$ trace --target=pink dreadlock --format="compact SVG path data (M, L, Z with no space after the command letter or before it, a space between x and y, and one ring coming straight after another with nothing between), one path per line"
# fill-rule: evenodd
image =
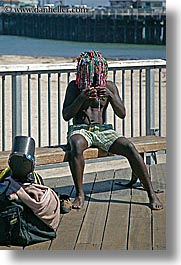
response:
M82 52L78 58L77 56L77 61L78 61L77 65L77 69L76 84L77 84L79 89L81 90L84 88L93 86L94 78L95 73L97 77L96 82L96 86L105 86L108 72L108 66L107 61L103 57L101 53L95 51L91 51L89 52Z

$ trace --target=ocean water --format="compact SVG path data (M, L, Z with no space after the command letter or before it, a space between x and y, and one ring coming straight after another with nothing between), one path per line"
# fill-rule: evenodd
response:
M42 39L37 39L25 37L14 36L0 35L0 55L14 55L37 56L41 56L64 57L68 58L77 57L82 51L95 50L101 52L105 58L114 59L166 59L166 46L154 45L140 45L130 44L108 43L104 43L76 42L56 40Z

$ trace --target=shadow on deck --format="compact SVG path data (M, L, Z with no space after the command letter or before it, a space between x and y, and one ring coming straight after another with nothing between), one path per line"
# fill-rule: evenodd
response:
M108 249L113 250L166 250L166 196L165 192L166 188L166 164L157 164L149 167L153 185L155 190L160 190L165 191L157 195L164 205L164 209L159 211L154 211L150 210L146 191L137 183L135 188L129 189L115 184L119 181L125 181L131 178L131 171L129 168L117 170L112 170L101 172L89 173L84 175L84 190L86 195L84 208L80 210L72 210L69 214L61 215L59 227L57 231L57 238L51 242L49 241L24 248L27 250L104 250ZM47 179L45 184L55 188L58 193L66 193L73 197L75 197L72 179L70 176L53 179ZM22 249L17 247L6 248L1 246L0 249Z

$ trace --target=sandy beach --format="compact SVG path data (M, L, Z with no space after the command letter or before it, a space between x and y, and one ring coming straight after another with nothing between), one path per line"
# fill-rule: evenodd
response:
M75 57L71 58L60 57L42 56L31 56L13 55L0 55L0 64L3 65L23 64L55 64L72 62L76 62L77 60L77 58ZM116 61L116 59L106 58L107 60L112 61Z
M66 62L73 62L77 59L76 58L72 58L56 57L52 57L46 56L48 57L42 56L29 56L11 55L0 55L0 64L3 65L20 64L54 64Z

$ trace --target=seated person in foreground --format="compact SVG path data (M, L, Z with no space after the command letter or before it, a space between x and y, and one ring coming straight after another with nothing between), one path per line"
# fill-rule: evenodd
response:
M89 147L94 146L117 155L121 155L127 158L136 177L138 177L147 193L150 201L150 209L159 210L163 208L162 204L155 193L152 185L148 171L143 159L134 146L129 140L124 137L119 135L115 132L110 124L105 124L105 113L109 103L110 103L115 113L119 118L124 119L126 114L125 108L119 94L118 89L112 81L107 80L108 67L107 62L100 53L93 51L88 52L84 52L78 57L77 72L76 80L71 81L68 85L63 106L63 117L66 122L73 118L73 125L69 126L68 136L67 140L70 147L69 165L73 178L76 190L76 197L73 203L73 208L79 209L83 207L84 203L83 178L84 164L83 151Z

